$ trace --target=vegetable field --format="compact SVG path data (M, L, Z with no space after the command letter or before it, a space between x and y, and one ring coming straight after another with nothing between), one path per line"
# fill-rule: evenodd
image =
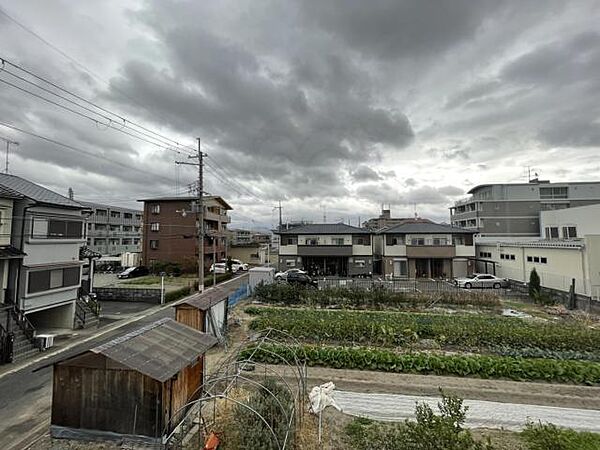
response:
M526 321L519 319L485 315L434 314L325 310L286 308L264 308L249 307L246 312L256 316L249 326L255 330L273 328L285 331L302 341L314 343L380 346L387 347L408 346L422 339L434 339L441 347L480 350L512 356L594 360L600 359L600 331L577 323L554 323Z
M276 364L280 361L272 353L291 359L294 352L310 366L319 366L346 369L371 370L388 372L462 376L484 378L505 378L518 381L541 381L592 385L600 383L600 364L592 362L551 360L552 359L528 359L509 357L477 355L441 355L422 353L397 354L390 350L361 347L329 347L306 345L296 346L271 345L261 347L254 355L254 359L266 363ZM254 348L249 348L240 353L242 358L246 357Z

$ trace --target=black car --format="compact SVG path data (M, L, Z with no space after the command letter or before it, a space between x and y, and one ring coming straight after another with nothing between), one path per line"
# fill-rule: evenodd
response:
M293 283L298 284L305 286L312 286L316 287L318 285L317 281L312 279L310 276L305 273L297 272L291 272L287 274L286 282L293 284Z
M125 270L117 275L118 279L123 279L134 278L144 276L149 274L149 269L143 266L138 266L140 267L131 267Z

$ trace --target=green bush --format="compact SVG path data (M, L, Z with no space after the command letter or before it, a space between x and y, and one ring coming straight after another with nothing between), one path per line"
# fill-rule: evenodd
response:
M224 281L230 280L233 276L232 273L228 272L227 273L221 274L216 274L216 283L218 284ZM207 287L211 287L213 284L213 275L211 274L204 277L204 286Z
M434 339L440 344L447 347L486 349L490 347L504 347L513 349L530 348L556 351L597 352L600 347L600 330L589 328L576 323L566 324L542 323L507 317L479 315L453 315L394 312L351 311L286 308L247 308L245 312L258 315L250 324L251 329L257 330L271 328L284 331L301 340L320 343L354 343L385 346L394 346L412 343L420 339Z
M596 450L600 449L600 435L587 432L577 432L573 430L560 428L552 424L547 424L528 422L525 429L521 434L521 438L526 444L528 450Z
M192 293L192 289L188 286L184 286L175 290L169 291L165 293L165 301L166 303L177 300L186 296Z
M267 304L317 306L323 308L364 309L378 309L427 307L433 304L440 305L448 305L471 306L491 308L500 306L500 300L495 294L482 292L467 292L457 289L432 293L410 292L392 292L382 288L377 288L369 290L358 288L343 288L309 289L298 284L278 283L258 285L254 291L254 298Z
M537 359L527 359L496 356L474 355L448 355L418 352L414 353L398 354L390 350L361 347L329 347L305 345L296 346L284 345L264 345L259 348L251 347L240 352L240 359L248 358L255 349L253 360L270 364L277 364L281 362L277 355L289 360L297 357L305 361L307 365L345 369L370 370L387 372L428 374L488 378L502 378L520 381L541 381L592 385L600 383L600 364L592 362Z
M492 444L476 442L469 430L462 428L466 417L467 407L463 406L462 399L442 395L442 400L438 404L439 415L435 413L426 403L417 403L415 412L416 420L412 421L407 420L402 423L381 423L359 418L347 425L346 432L350 446L357 449L415 450L493 450Z
M528 288L529 297L535 300L540 294L541 290L540 279L535 268L531 270Z

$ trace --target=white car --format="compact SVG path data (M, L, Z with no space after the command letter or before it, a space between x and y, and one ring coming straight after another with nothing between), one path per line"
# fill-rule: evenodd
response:
M227 270L226 265L225 263L217 263L211 265L209 271L211 273L213 273L214 270L214 273L218 274L222 274L226 273Z
M465 277L455 278L453 283L459 287L468 289L475 288L490 288L499 289L503 287L507 287L509 281L505 278L501 278L490 274L485 274L475 273Z
M298 273L305 274L307 273L303 270L293 268L295 269L289 269L285 271L277 272L274 277L276 281L282 281L287 280L287 275L290 273Z
M232 272L244 271L248 271L249 267L248 264L242 262L241 260L237 259L231 259L232 263ZM227 260L221 260L220 263L227 265Z

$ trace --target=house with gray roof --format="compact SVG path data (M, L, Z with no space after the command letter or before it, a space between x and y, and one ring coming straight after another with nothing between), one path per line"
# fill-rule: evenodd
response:
M10 216L1 218L2 227L10 231L10 241L4 242L21 255L17 263L11 265L7 277L7 286L2 300L5 306L12 306L23 323L23 316L37 329L60 328L73 328L74 324L78 289L81 285L82 263L79 258L79 249L85 241L84 223L88 209L83 205L67 197L18 176L7 174L0 174L0 198L13 201Z
M466 275L473 272L474 267L475 249L473 237L476 231L461 228L445 224L438 224L425 219L417 218L379 231L374 241L375 256L381 267L381 274L389 277L408 278L448 278Z
M366 229L352 226L341 223L326 223L322 224L309 224L288 229L279 230L274 232L280 236L279 263L279 269L283 271L292 268L300 268L315 276L370 276L373 272L373 232Z

